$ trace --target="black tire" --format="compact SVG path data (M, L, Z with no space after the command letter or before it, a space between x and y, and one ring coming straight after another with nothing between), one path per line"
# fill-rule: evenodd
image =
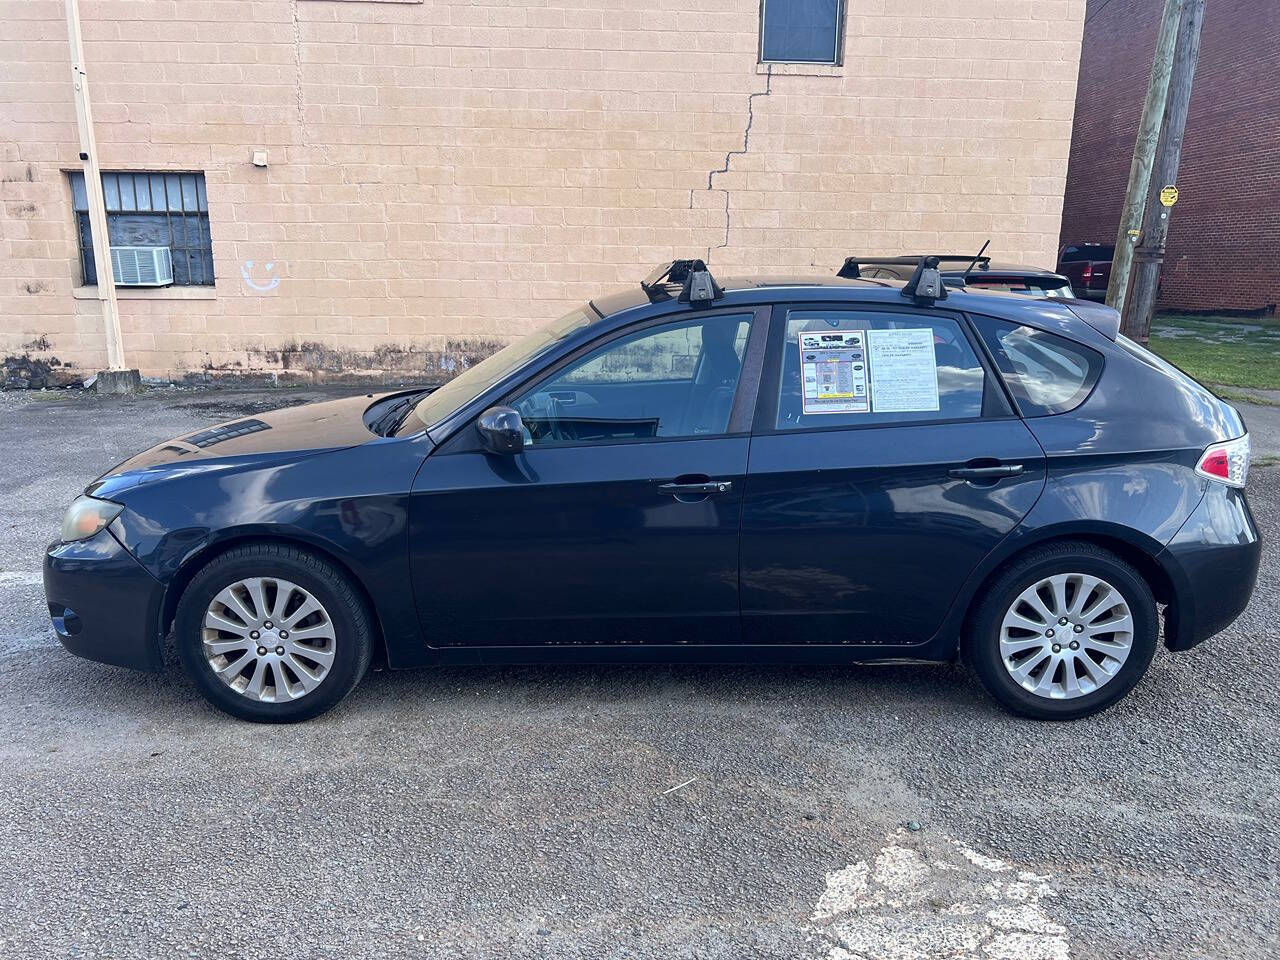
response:
M1075 719L1097 713L1126 696L1146 673L1158 642L1158 616L1154 596L1144 577L1129 563L1108 550L1087 542L1056 542L1031 550L1015 559L987 586L969 621L963 641L964 656L990 694L1012 712L1037 719L1050 720ZM1051 699L1025 690L1006 670L1000 651L1000 634L1005 615L1021 593L1043 578L1066 573L1078 573L1101 578L1118 590L1128 605L1134 626L1130 652L1117 672L1095 690L1070 699Z
M195 575L181 596L175 619L175 642L182 665L203 696L213 705L239 719L268 723L291 723L311 719L333 708L354 688L369 667L374 645L373 618L349 578L332 564L310 552L284 544L260 543L237 547L217 557ZM333 663L316 688L295 699L282 702L263 702L243 695L218 678L204 654L202 634L206 610L218 593L236 581L252 577L282 578L297 585L321 602L333 623Z

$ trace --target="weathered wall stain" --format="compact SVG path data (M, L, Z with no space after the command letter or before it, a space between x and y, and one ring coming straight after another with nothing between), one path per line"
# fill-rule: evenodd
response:
M8 183L29 182L35 182L35 170L34 165L29 162L24 165L6 165L10 171L17 170L17 173L6 173L0 177L0 182Z
M450 379L504 346L504 340L478 338L448 340L443 349L428 349L412 344L381 345L370 351L347 350L314 341L303 341L272 348L245 347L240 358L206 362L199 370L191 370L172 379L189 384L262 385L299 384L347 381L357 384L437 384ZM53 345L46 335L22 344L22 354L9 356L0 361L0 384L5 389L37 389L80 382L90 371L79 371L54 357L32 355L50 352Z
M79 378L70 371L62 368L62 364L57 357L41 358L31 356L30 351L34 350L38 352L50 348L47 338L41 337L24 345L24 353L20 355L9 355L0 360L0 388L7 390L14 389L39 389L50 386L62 386Z
M271 348L245 347L242 359L206 363L201 370L188 372L182 379L186 382L305 383L342 381L384 383L439 383L449 379L505 346L505 342L495 339L449 339L443 349L428 349L412 344L380 345L369 351L348 350L315 341L302 341Z

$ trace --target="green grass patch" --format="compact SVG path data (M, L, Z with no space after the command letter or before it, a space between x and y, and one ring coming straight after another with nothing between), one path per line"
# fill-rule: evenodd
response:
M1268 394L1253 393L1214 385L1216 388L1214 392L1222 399L1232 403L1242 403L1276 407L1280 407L1280 400Z
M1270 317L1267 322L1235 320L1231 322L1197 317L1160 316L1153 323L1149 344L1151 349L1202 382L1234 387L1265 389L1280 389L1280 326Z

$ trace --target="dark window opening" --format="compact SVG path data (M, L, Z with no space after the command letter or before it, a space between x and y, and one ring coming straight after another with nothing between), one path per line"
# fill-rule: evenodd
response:
M844 0L762 0L760 23L760 61L765 62L799 62L829 64L841 63L844 16Z
M1114 245L1099 244L1069 246L1065 248L1059 262L1108 261L1114 259Z
M204 173L185 173L103 172L102 178L109 242L112 247L136 246L169 248L172 260L174 285L213 286L214 278L211 238ZM70 173L83 282L87 285L97 285L84 176L79 171Z

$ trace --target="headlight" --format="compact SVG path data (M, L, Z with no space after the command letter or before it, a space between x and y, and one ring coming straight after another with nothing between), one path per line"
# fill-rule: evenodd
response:
M62 524L60 537L63 542L81 541L93 537L114 520L123 511L123 505L82 495L74 500L68 509Z

